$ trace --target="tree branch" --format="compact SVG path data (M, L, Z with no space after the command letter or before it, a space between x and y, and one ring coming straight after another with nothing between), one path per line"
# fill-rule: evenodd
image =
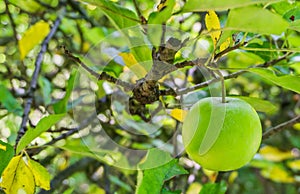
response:
M90 74L93 76L98 80L104 80L115 84L121 86L125 89L128 90L132 90L134 87L134 85L127 82L125 82L116 78L112 76L111 76L105 72L104 71L100 74L96 72L90 68L83 62L82 63L81 59L75 56L68 50L63 46L62 47L64 50L65 55L70 59L77 63L78 64L83 68Z
M50 41L56 32L61 22L61 17L63 16L59 16L55 21L53 26L46 38L44 39L42 43L40 52L38 54L37 58L35 62L35 67L30 84L28 90L28 98L25 104L24 111L22 118L21 126L20 127L17 135L15 147L15 149L20 139L25 133L27 129L26 125L28 120L31 107L32 103L33 103L34 93L36 89L37 85L37 82L43 59L43 56L47 49L49 41Z
M196 90L202 88L209 86L209 85L217 82L221 80L221 78L219 77L215 78L214 78L205 82L203 82L188 88L181 89L177 91L176 92L177 95L182 95ZM281 57L280 58L265 62L265 63L255 66L254 67L268 67L272 66L281 61L286 59L292 53L288 53ZM228 75L224 76L224 80L235 78L239 77L238 76L243 74L247 72L246 70L241 70L236 72L235 72ZM252 68L254 68L253 67L249 67Z
M27 153L30 155L35 155L40 152L48 146L52 145L59 141L60 140L65 139L70 136L81 130L85 128L89 125L90 125L92 121L96 118L97 114L95 114L97 113L93 114L83 121L81 123L78 127L75 127L70 129L66 132L61 134L61 135L57 137L52 139L52 140L37 148L34 148L27 150Z
M139 8L138 4L136 0L133 0L134 6L138 16L141 20L142 25L143 24L146 24L148 22L146 20L142 14Z
M280 132L285 129L292 126L297 123L300 122L300 115L299 115L294 118L290 120L280 124L276 126L271 128L265 132L263 134L262 139L264 140L277 133Z
M50 185L51 185L51 189L49 191L43 190L40 191L39 194L47 194L54 193L55 189L60 188L60 187L62 184L63 180L64 180L73 175L74 173L78 172L83 171L89 167L92 166L100 166L101 164L100 162L95 159L91 158L84 158L80 160L71 165L70 166L59 173L52 179Z

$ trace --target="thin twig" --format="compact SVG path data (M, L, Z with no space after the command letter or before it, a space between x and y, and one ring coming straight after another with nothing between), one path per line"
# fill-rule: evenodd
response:
M48 194L52 193L62 185L63 180L64 180L73 175L74 173L86 170L88 167L95 166L100 166L101 164L98 160L91 158L84 158L80 160L71 165L67 168L57 174L51 181L50 186L51 184L51 189L47 191L46 190L42 190L38 193L41 194Z
M176 92L177 95L182 95L196 90L202 88L209 86L209 85L217 82L221 80L221 78L219 77L215 78L214 78L205 82L203 82L201 83L188 88L181 89L177 91ZM234 73L233 73L226 76L224 76L224 80L235 78L242 74L246 72L247 71L239 71Z
M241 47L246 45L248 42L242 42L244 43L239 43L231 47L229 47L222 51L216 54L214 57L215 60L230 52L231 51L235 50Z
M144 24L147 22L143 15L142 14L139 8L138 4L136 0L133 0L134 6L139 18L141 19L141 23Z
M292 126L297 123L300 122L300 115L297 116L290 120L280 124L276 126L271 128L265 132L263 134L262 139L264 140L277 133L280 132L285 129Z
M56 32L61 22L61 17L63 16L59 16L55 21L53 26L46 38L43 40L40 52L38 54L37 58L35 62L35 67L31 80L28 90L28 98L25 104L24 111L20 128L17 135L15 147L15 149L20 139L25 133L27 129L26 126L28 120L31 107L32 103L33 103L34 93L36 89L37 85L37 82L43 59L43 56L47 49L49 41L50 41Z
M75 56L68 50L63 46L64 52L67 57L72 60L78 64L87 71L90 75L94 76L97 80L104 80L115 84L121 86L126 90L132 90L134 87L134 85L130 83L120 80L112 76L111 76L105 72L104 71L100 74L96 72L90 68L79 58Z
M59 136L55 138L54 138L50 141L43 145L37 148L28 149L27 152L28 153L31 155L35 155L44 149L48 146L52 145L59 141L60 140L65 139L70 136L83 129L90 125L92 122L96 117L97 115L95 114L97 113L93 114L83 121L81 123L78 127L70 128L67 132L63 133Z
M73 9L79 12L79 13L82 17L82 18L88 22L93 26L91 27L99 26L95 20L91 17L90 18L86 12L86 10L81 7L79 2L72 0L68 0L68 2Z
M221 80L221 78L219 77L215 78L214 78L205 82L200 83L191 87L177 90L176 93L178 95L182 95L196 90L202 88L209 86L209 85L217 82ZM268 67L272 66L281 61L286 59L292 53L288 53L283 56L277 59L272 60L256 66L251 67L251 68L258 67ZM236 78L241 75L247 72L246 70L242 70L235 72L228 75L224 76L224 80L235 78Z

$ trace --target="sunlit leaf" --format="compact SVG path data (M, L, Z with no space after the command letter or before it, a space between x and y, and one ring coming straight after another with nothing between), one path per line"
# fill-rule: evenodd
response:
M134 12L130 10L111 1L107 0L80 0L82 1L96 6L99 7L110 20L114 26L118 29L122 29L128 27L134 26L138 24L139 24L139 20L137 16Z
M290 24L286 21L280 16L275 14L268 10L258 7L252 6L248 6L250 7L246 7L235 9L230 10L227 21L226 26L227 27L233 30L248 32L258 33L263 34L275 34L279 35L286 30L289 25Z
M3 171L6 167L11 159L13 158L14 154L14 150L12 146L11 145L0 140L0 159L1 157L0 162L0 178Z
M225 194L225 193L227 189L226 183L223 181L219 183L208 183L204 184L199 194Z
M265 168L261 170L261 175L264 177L276 182L287 183L293 183L295 180L293 176L282 166L278 164L279 165L273 165L268 168Z
M152 12L149 16L148 20L148 24L162 24L166 22L172 15L173 9L175 5L175 0L167 0L160 4L158 6L158 11L156 12Z
M23 112L23 110L21 106L8 89L4 86L0 84L0 102L7 110L7 111L15 114L19 116L21 116Z
M220 27L220 23L219 19L217 15L214 11L208 11L208 12L205 17L205 23L208 31L213 31L209 33L213 41L214 45L215 46L216 46L219 39L221 35Z
M4 171L2 175L2 181L0 185L7 194L17 194L21 193L32 194L35 192L35 182L34 177L31 171L26 164L22 158L22 155L19 155L12 158L7 167Z
M188 173L183 167L178 164L178 159L173 159L169 154L158 149L153 149L149 150L146 158L144 162L140 164L139 163L138 181L136 191L137 194L142 193L160 193L160 192L165 181L166 181L177 175L183 174L187 174ZM166 163L161 165L157 165L157 161L162 162L160 161L165 161Z
M45 10L43 6L42 6L37 2L34 0L21 0L23 1L15 0L10 0L9 2L22 9L23 10L24 10L31 13L41 12L41 11Z
M295 92L300 93L300 76L292 75L287 75L277 76L272 70L263 68L250 68L245 70L255 73L264 78L272 82L277 85L287 89L291 90Z
M293 128L297 130L300 130L300 123L297 123L293 125Z
M42 165L35 161L31 159L29 159L28 162L28 166L32 172L33 174L36 186L40 187L46 190L49 190L50 188L50 175L47 170L47 169L42 166Z
M226 49L230 46L231 42L231 37L230 37L226 38L226 40L222 43L220 45L220 52L224 51Z
M182 11L185 12L192 12L201 11L214 10L221 11L239 7L247 6L255 4L265 3L269 3L279 1L277 0L255 0L257 1L249 0L228 0L224 1L218 0L219 1L213 0L188 0L185 4Z
M237 50L238 51L229 52L227 56L228 56L227 64L229 68L246 68L250 66L262 64L266 61L259 56L255 54L254 53Z
M186 194L193 194L197 193L198 194L202 188L202 185L201 184L197 182L194 182L190 184L186 192Z
M298 159L299 160L289 161L288 160L287 166L294 170L295 170L299 171L300 169L300 160Z
M147 73L147 72L143 66L138 63L134 56L130 53L119 53L119 54L122 58L125 64L139 79L144 77Z
M259 150L259 154L264 158L267 160L277 162L292 158L294 158L294 155L290 152L292 151L282 151L275 147L269 146L264 146Z
M229 184L233 184L236 179L238 176L238 171L234 171L232 172L231 172L228 178L228 180Z
M188 112L189 111L185 110L174 108L176 109L172 109L170 113L170 117L171 115L172 117L180 122L183 122Z
M214 171L203 168L204 169L202 169L204 174L208 177L211 182L215 182L216 178L217 178L218 172L216 171Z
M16 153L18 153L21 151L36 138L44 132L51 128L52 126L62 119L65 115L66 114L57 114L55 115L50 115L43 118L39 121L36 127L32 129L32 128L28 130L25 134L20 140L16 150Z
M270 114L275 113L278 109L274 104L269 101L263 100L258 98L242 96L229 96L231 97L238 98L243 100L250 104L256 111L263 112Z
M50 29L49 24L43 21L39 21L32 26L24 33L22 37L19 41L20 57L22 61L28 53L30 51L46 37L49 32Z

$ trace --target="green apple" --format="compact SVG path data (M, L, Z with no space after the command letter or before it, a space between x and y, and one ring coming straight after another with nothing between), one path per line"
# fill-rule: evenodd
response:
M262 136L262 130L260 120L255 110L246 102L237 98L226 98L226 102L222 103L221 97L212 97L202 99L192 106L184 120L182 131L183 143L188 154L191 159L198 163L204 168L217 171L227 171L237 169L243 166L251 160L257 151L260 145Z

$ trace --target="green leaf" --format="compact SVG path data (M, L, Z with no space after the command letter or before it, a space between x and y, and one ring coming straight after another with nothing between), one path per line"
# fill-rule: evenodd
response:
M276 112L277 111L277 107L275 105L268 101L257 98L252 97L240 96L229 96L231 97L238 98L243 100L250 104L256 111L263 112L270 114L272 114Z
M59 121L66 115L64 114L59 114L55 115L50 115L45 117L41 119L35 128L30 128L22 137L19 142L16 151L16 153L19 153L21 151L36 138L41 134L46 131Z
M220 0L188 0L186 4L184 6L182 10L184 12L196 12L212 10L220 11L224 11L229 9L241 7L258 4L263 3L267 3L276 2L279 0L254 0L256 1L250 0L228 0L224 1Z
M42 6L34 0L25 0L27 1L21 0L23 1L15 0L10 0L9 2L22 9L23 10L24 10L31 13L41 12L44 11L44 7Z
M137 25L140 21L137 16L134 12L130 10L111 1L105 0L81 0L81 1L92 4L100 8L104 13L111 21L113 24L117 29L121 29Z
M22 158L22 155L19 155L12 158L7 167L4 171L2 176L2 180L0 184L0 187L6 192L4 193L13 194L24 193L29 194L33 194L35 191L35 181L32 173Z
M23 112L23 110L21 106L14 97L8 89L4 86L0 84L0 102L7 110L7 111L15 114L19 116L22 116Z
M289 29L290 29L300 32L300 20L295 20L297 21L292 22L289 27Z
M166 22L172 15L173 9L175 5L175 0L166 0L163 4L163 9L162 7L159 11L153 12L150 14L148 20L148 24L162 24Z
M223 182L217 183L210 183L204 184L200 192L200 194L225 194L225 193L227 189L226 183L222 181Z
M52 90L51 83L48 79L42 76L40 76L38 80L38 83L42 91L42 94L45 105L49 105L51 102L51 94Z
M164 182L170 179L175 176L183 174L188 174L188 173L183 167L178 164L178 159L172 159L172 157L167 153L161 150L157 149L150 149L148 152L146 159L143 163L139 164L139 169L141 169L138 173L138 180L136 192L137 194L144 193L161 193L161 192ZM157 162L161 162L159 161L169 161L161 166L157 166Z
M153 12L149 15L148 22L148 26L147 34L151 42L154 46L157 46L161 44L161 42L160 42L163 31L161 23L162 24L164 24L172 15L173 9L175 5L175 0L168 0L161 4L157 7L161 7L158 11L154 12ZM157 25L150 25L152 24L159 24Z
M272 82L277 85L287 89L295 92L300 93L300 76L290 75L285 75L277 76L272 70L263 68L250 68L245 70L256 74Z
M69 80L68 78L68 83L67 83L65 96L59 101L53 105L54 112L57 114L63 113L67 112L67 108L68 102L69 99L74 86L75 81L77 73L77 69L73 69L71 73Z
M39 21L32 26L24 33L22 37L19 41L20 57L22 61L28 53L30 51L46 37L50 30L49 24L43 21Z
M14 150L12 146L11 145L0 140L0 159L1 157L0 164L0 178L3 171L6 167L12 158L13 158L14 154Z
M279 35L286 30L289 25L289 23L283 19L280 15L277 15L268 10L259 7L253 6L249 6L251 7L246 7L234 9L230 10L228 17L227 24L226 22L226 27L234 30L241 31L257 33L264 34L275 34Z
M32 172L33 174L36 186L37 186L46 190L50 190L50 175L46 168L45 169L42 165L35 161L31 159L29 159L28 162L28 166Z
M265 62L266 61L259 56L255 54L250 52L246 52L238 50L237 51L229 52L227 56L228 56L227 64L229 68L246 68L253 65L257 65L261 64Z

